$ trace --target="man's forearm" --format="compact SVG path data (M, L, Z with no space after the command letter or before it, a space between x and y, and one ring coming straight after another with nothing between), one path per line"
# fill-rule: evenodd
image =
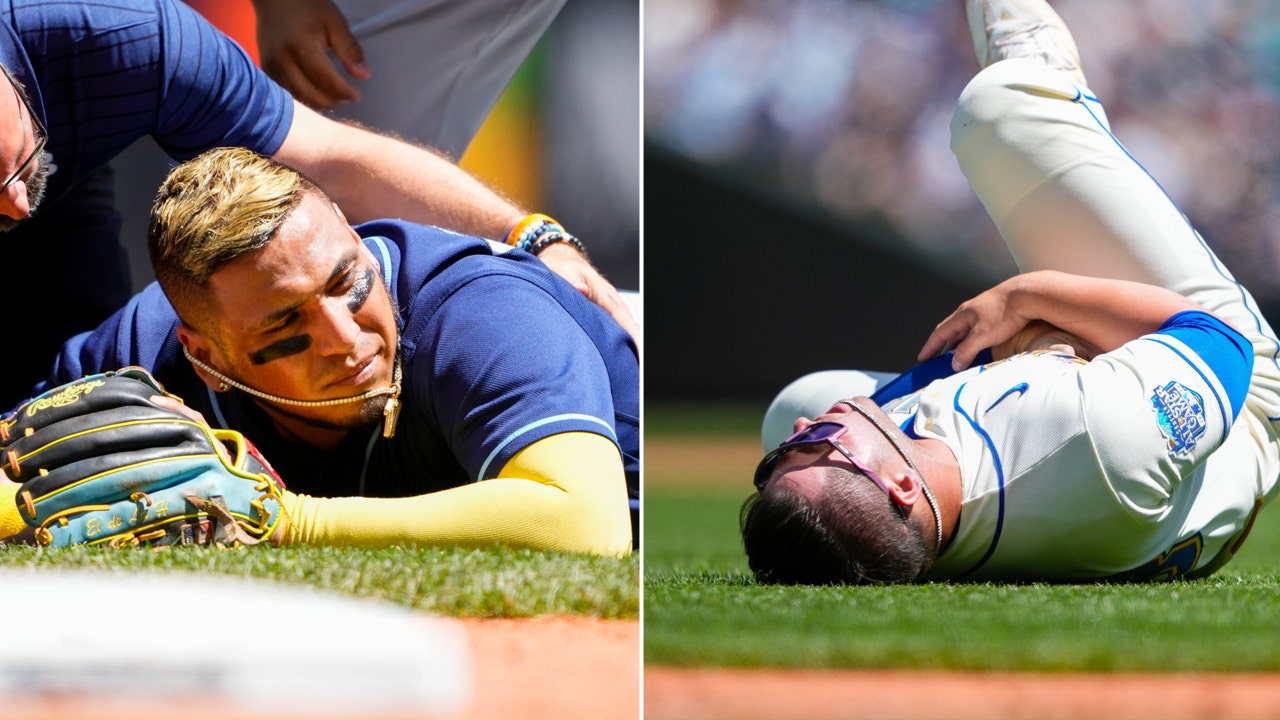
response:
M991 348L993 360L1001 360L1023 352L1047 350L1055 350L1072 354L1085 359L1091 359L1100 353L1099 349L1078 336L1067 332L1048 323L1037 320L1029 324L1020 332L1008 341Z
M1180 311L1205 309L1188 298L1161 287L1132 282L1072 275L1054 271L1037 271L1013 277L963 303L934 329L917 356L922 361L953 348L952 366L957 370L967 367L982 349L1002 348L1036 321L1042 321L1084 340L1094 353L1111 351L1131 340L1156 330L1170 317Z
M1053 271L1042 271L1021 275L1011 281L1009 310L1020 317L1043 321L1085 340L1104 352L1116 349L1126 342L1156 330L1171 316L1181 311L1204 308L1187 298L1167 289L1141 283L1070 275Z
M302 172L324 190L354 224L378 218L400 218L501 241L509 230L527 213L448 160L427 149L351 126L333 122L295 102L294 126L273 158Z
M293 122L285 141L272 158L298 171L319 185L343 212L348 221L355 224L381 218L398 218L502 242L527 213L446 159L425 148L329 120L295 101ZM608 313L632 336L639 339L640 328L614 288L580 251L562 242L552 246L538 257L554 272L567 280Z

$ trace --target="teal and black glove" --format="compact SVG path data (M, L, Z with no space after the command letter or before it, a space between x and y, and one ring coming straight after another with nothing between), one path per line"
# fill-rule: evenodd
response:
M89 376L34 397L0 422L0 469L9 479L22 484L15 497L20 516L33 530L36 543L58 547L76 544L134 545L213 544L228 546L257 543L270 537L281 521L280 494L284 484L248 440L235 431L212 429L187 414L155 404L153 397L167 395L160 384L144 369L134 367Z

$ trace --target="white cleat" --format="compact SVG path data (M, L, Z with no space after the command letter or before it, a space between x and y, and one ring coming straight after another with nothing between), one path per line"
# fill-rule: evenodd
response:
M1013 58L1025 58L1038 60L1053 68L1069 73L1079 88L1087 87L1074 39L1062 19L1044 0L966 0L966 12L976 56L983 68L1001 60Z

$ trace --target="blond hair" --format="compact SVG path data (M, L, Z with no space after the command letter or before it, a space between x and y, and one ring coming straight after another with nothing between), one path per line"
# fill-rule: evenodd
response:
M152 205L148 236L148 251L160 286L184 323L207 334L217 325L211 322L213 310L208 298L207 285L210 277L231 261L265 247L282 223L299 204L304 193L322 191L298 172L249 150L229 147L212 149L174 168L162 184Z

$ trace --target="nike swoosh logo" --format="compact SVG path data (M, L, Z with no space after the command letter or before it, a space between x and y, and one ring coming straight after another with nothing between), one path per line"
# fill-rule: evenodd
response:
M1024 382L1013 386L1008 389L987 408L985 412L989 412L997 405L1004 400L1012 395L1015 395L1019 396L1025 393L1029 388L1029 384Z

